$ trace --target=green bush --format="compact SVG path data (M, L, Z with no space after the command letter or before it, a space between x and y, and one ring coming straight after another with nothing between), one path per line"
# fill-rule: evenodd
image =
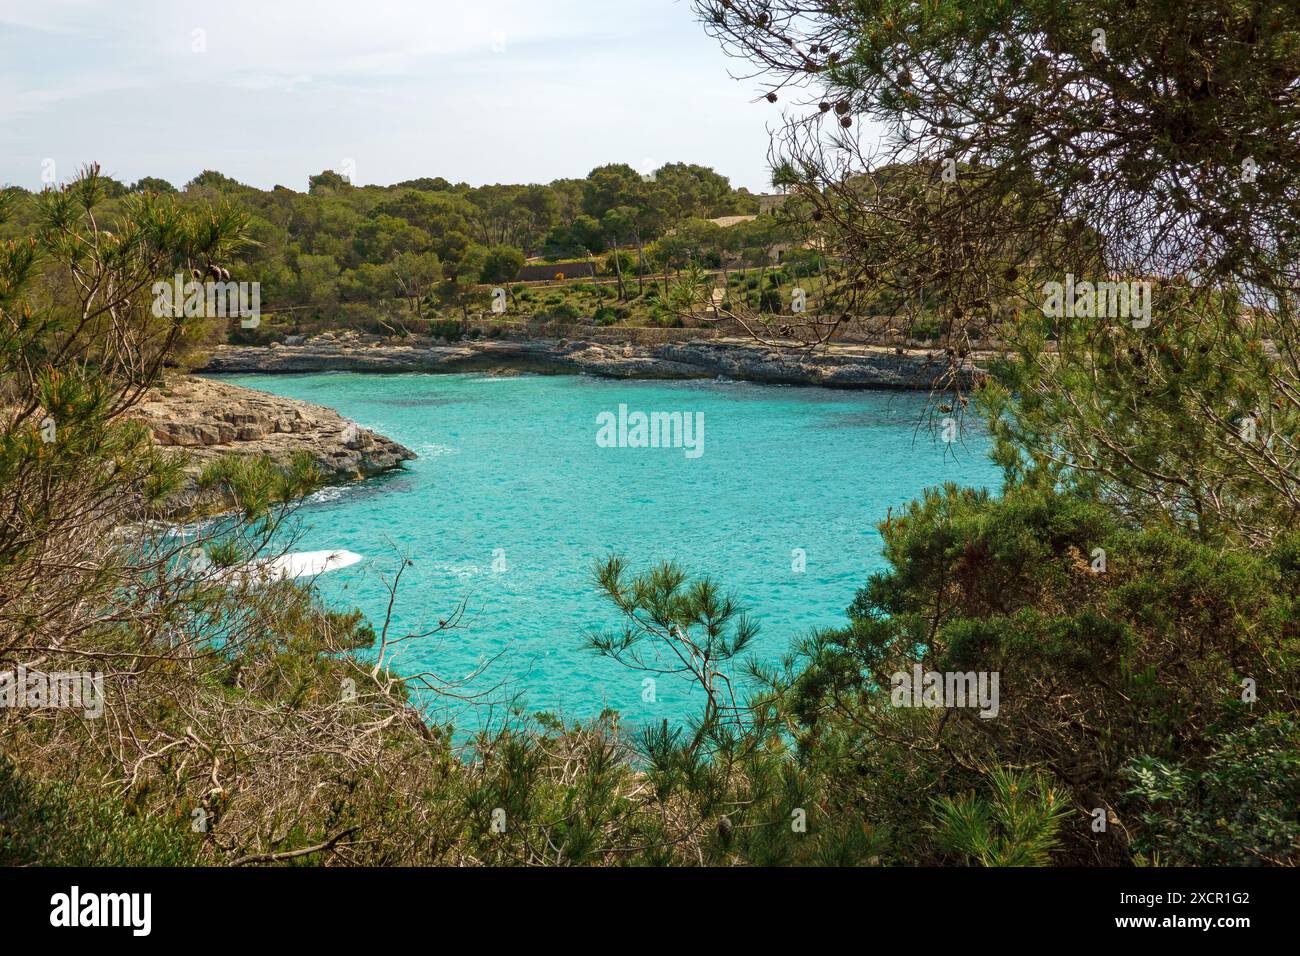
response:
M127 799L102 790L83 789L68 783L44 784L27 780L9 760L0 755L0 867L28 866L131 867L195 865L200 847L201 834L193 832L190 813L180 810L166 817L132 805Z
M820 275L825 267L825 260L821 255L813 250L799 249L793 249L787 254L783 266L792 277L805 278Z
M1130 759L1122 774L1132 785L1123 795L1136 809L1135 849L1169 866L1255 866L1293 860L1300 843L1300 721L1285 713L1270 713L1251 721L1244 713L1234 719L1245 725L1212 734L1210 751L1202 758L1159 758L1144 754Z
M547 309L544 315L550 319L567 320L572 320L580 317L581 313L577 306L568 301L563 301Z
M430 333L433 337L452 343L459 341L463 334L462 324L459 320L449 319L439 319L430 323Z
M938 316L926 315L914 321L909 331L910 337L917 340L931 342L940 339L945 332L945 324Z
M787 700L800 725L799 748L825 769L828 790L899 836L895 850L912 863L930 859L935 848L916 838L916 806L892 793L902 780L954 798L973 786L964 770L925 756L923 741L968 754L987 766L1042 767L1060 755L1084 755L1061 781L1076 811L1064 822L1057 862L1131 864L1135 855L1182 863L1300 862L1300 763L1294 718L1270 717L1270 710L1286 708L1300 680L1296 639L1284 637L1300 606L1300 596L1286 581L1285 552L1224 551L1175 527L1127 528L1104 503L1033 486L1009 486L1001 497L948 485L933 489L882 526L888 570L871 576L850 607L848 627L818 633L805 642ZM887 706L891 675L915 664L937 672L990 672L1002 675L997 719L984 720L971 710L949 710L941 723L934 711ZM1261 689L1257 717L1240 701L1242 676L1251 676ZM1091 831L1091 812L1098 806L1124 823L1106 835ZM899 750L888 742L902 737L913 745Z
M661 327L682 327L683 323L682 318L673 310L661 304L655 304L650 311L650 317L652 322Z
M623 252L615 253L611 252L605 259L603 263L603 271L609 274L616 274L620 270L625 275L630 274L635 267L635 260L630 254ZM617 265L615 260L617 255Z
M480 281L486 283L503 283L512 281L518 276L525 261L525 254L514 246L498 245L490 248L485 255L479 277Z

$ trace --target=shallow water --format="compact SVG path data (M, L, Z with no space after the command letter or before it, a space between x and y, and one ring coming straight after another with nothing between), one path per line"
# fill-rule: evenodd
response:
M399 552L415 562L404 572L392 631L425 631L468 600L463 626L438 640L408 643L398 663L405 672L431 670L456 680L493 661L473 686L495 702L520 693L526 709L588 719L610 706L631 723L685 718L699 709L703 696L679 679L660 677L650 696L639 673L598 657L585 647L585 633L618 625L619 617L596 591L590 571L593 560L617 551L636 569L673 558L695 573L710 573L734 592L761 628L751 653L775 661L809 629L840 624L857 588L884 565L876 524L929 486L948 481L979 487L997 487L986 434L968 434L961 445L946 446L916 428L926 399L914 393L852 392L725 382L627 382L584 377L326 373L296 376L239 375L224 380L327 406L412 448L420 457L400 472L319 493L302 509L303 533L295 550L353 550L363 560L315 579L324 599L336 607L359 606L378 628L389 597L378 576L396 570ZM599 447L597 416L628 410L704 413L703 453L690 458L685 448ZM461 725L478 725L487 715L480 707L451 713ZM806 570L796 573L797 548L806 556Z

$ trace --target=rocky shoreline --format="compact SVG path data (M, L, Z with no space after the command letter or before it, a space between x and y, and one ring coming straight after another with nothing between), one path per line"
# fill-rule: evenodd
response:
M150 392L132 413L149 427L157 445L187 452L191 460L186 470L192 483L176 500L177 507L194 503L198 492L194 483L205 464L226 454L267 456L278 464L287 464L298 451L308 453L330 483L339 483L378 475L417 457L409 448L347 420L330 408L207 379L183 375ZM202 502L206 510L222 510L226 502Z
M451 373L476 371L497 372L581 373L614 378L679 379L720 377L763 383L859 389L931 390L949 369L948 357L940 350L906 350L864 345L829 345L810 353L788 349L777 350L748 340L702 340L650 345L601 343L582 339L482 339L452 344L386 339L375 336L322 334L302 342L264 346L218 346L200 371L211 373L295 373L333 371ZM965 387L981 374L980 355L965 359L957 373Z

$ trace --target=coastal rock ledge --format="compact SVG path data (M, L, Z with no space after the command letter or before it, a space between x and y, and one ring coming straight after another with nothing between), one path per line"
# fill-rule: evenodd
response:
M307 452L329 480L336 483L377 475L416 457L415 453L395 441L350 422L332 409L202 378L182 376L151 392L133 413L150 427L155 441L162 446L182 449L192 455L191 475L196 475L205 463L225 454L265 455L278 463L287 463L295 452Z
M355 337L337 338L321 334L303 343L263 346L221 346L215 349L202 371L214 373L282 373L330 371L419 372L522 371L558 373L581 373L614 378L725 378L773 384L810 385L854 389L931 389L949 368L943 351L906 350L864 345L828 345L810 354L769 348L749 340L702 340L653 345L600 343L587 340L526 339L522 340L479 340L451 345ZM966 359L958 374L966 385L981 373L979 354Z

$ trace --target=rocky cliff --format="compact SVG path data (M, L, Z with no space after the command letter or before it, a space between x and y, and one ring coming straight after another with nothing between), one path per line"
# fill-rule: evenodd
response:
M182 377L154 390L133 412L149 426L158 444L185 450L193 458L192 474L196 474L204 463L226 453L265 455L278 462L287 463L295 452L307 452L330 480L338 482L376 475L417 456L399 443L348 421L329 408L196 377Z
M581 373L620 378L728 378L758 382L866 389L931 389L948 370L948 360L942 351L902 350L870 346L831 345L810 353L768 348L755 342L738 340L705 340L654 345L612 345L583 340L543 339L478 340L450 345L326 333L297 344L218 347L202 370L209 372L308 372L340 370L386 372L524 371ZM981 373L977 356L963 362L958 372L965 385Z

